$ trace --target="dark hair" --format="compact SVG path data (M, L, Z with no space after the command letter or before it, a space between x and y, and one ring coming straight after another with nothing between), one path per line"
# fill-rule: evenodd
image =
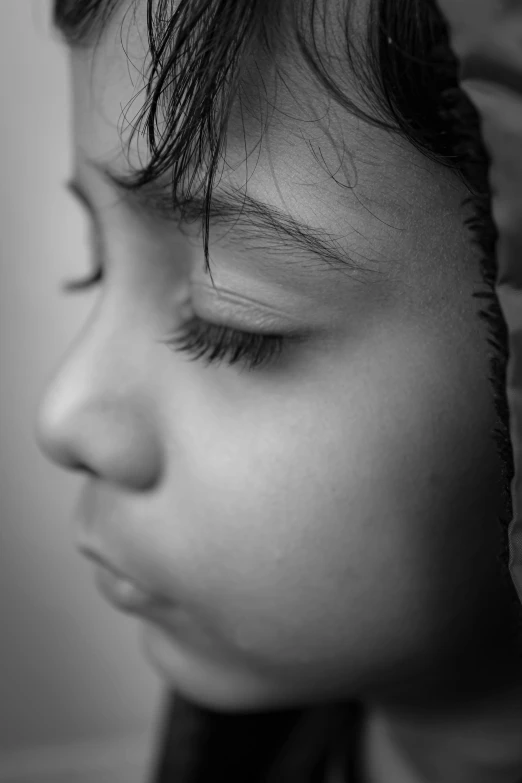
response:
M489 159L481 137L478 115L458 83L458 64L450 48L447 26L434 0L370 0L365 36L354 34L352 3L347 0L338 29L343 31L342 52L336 52L336 68L327 56L327 14L320 19L320 9L328 4L312 0L179 0L146 0L147 30L150 59L147 73L146 100L129 140L142 124L152 154L146 166L120 181L123 186L133 191L167 173L172 177L172 200L179 210L190 195L203 188L206 206L202 218L205 259L208 267L209 211L212 189L223 150L232 103L241 98L241 80L246 56L256 50L274 56L280 46L294 44L303 64L335 101L351 113L382 129L401 135L426 156L452 170L466 186L471 217L465 219L473 241L480 249L480 267L485 290L472 294L483 301L479 316L488 326L490 378L498 424L492 433L502 464L505 513L499 520L502 532L498 563L513 606L522 651L522 621L519 600L507 566L509 553L507 527L512 515L510 484L514 474L513 457L509 433L509 410L506 396L507 330L495 292L497 232L492 218L488 177ZM260 781L312 781L315 766L347 718L343 704L249 715L223 715L188 703L176 695L169 701L164 741L170 743L157 771L162 782L197 783L212 779ZM54 22L71 46L95 46L122 0L55 0ZM355 75L360 101L349 100L340 82L333 77L341 62ZM232 765L240 757L238 744L248 749L248 774ZM160 137L157 120L160 109L168 123ZM282 763L273 765L271 778L265 776L275 759Z

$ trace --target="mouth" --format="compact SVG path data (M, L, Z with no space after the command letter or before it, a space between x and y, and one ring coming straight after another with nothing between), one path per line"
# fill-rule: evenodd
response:
M125 612L134 613L141 613L151 609L156 608L161 604L165 605L165 601L149 593L144 591L137 585L129 579L116 575L115 572L102 566L96 567L96 582L99 589L103 596L115 607Z
M95 579L98 588L104 597L116 608L129 613L142 613L170 604L170 602L146 590L110 562L102 554L84 546L79 546L79 551L96 564Z

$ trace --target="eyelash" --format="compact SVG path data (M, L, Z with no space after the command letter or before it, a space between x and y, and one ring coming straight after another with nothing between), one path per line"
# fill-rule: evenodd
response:
M286 343L299 338L277 334L252 333L210 323L193 314L170 335L159 341L177 351L189 354L193 361L205 359L206 367L217 362L225 361L229 366L239 364L249 371L255 370L273 363L279 358ZM85 291L103 281L103 270L99 268L88 278L66 282L63 287L65 292Z

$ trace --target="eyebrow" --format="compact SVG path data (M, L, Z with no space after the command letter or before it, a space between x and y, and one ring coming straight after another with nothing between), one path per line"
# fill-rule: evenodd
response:
M371 276L376 274L375 263L372 269L368 263L354 259L327 230L314 227L287 214L275 206L269 205L247 194L223 190L213 192L209 213L210 225L232 226L233 230L227 234L227 243L243 251L249 249L260 250L266 255L284 258L285 262L304 267L304 261L291 255L296 252L316 262L316 268L320 271L334 270ZM159 180L154 180L136 189L131 189L122 176L113 171L108 166L92 160L84 160L87 164L95 169L120 195L128 207L155 220L160 219L171 222L182 230L184 224L200 219L205 209L205 198L194 194L182 202L182 214L173 199L172 184ZM75 176L67 182L68 191L74 193L93 217L97 236L102 232L97 211L80 179ZM261 244L255 246L255 240L260 240ZM98 240L98 250L102 249Z

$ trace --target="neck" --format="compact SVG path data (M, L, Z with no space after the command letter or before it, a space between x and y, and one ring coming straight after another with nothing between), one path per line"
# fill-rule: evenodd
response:
M438 699L413 703L406 709L393 703L368 702L367 718L363 736L362 761L368 783L511 783L522 783L522 657L511 643L481 647L476 640L474 651L459 664L457 660L446 681L440 678Z

